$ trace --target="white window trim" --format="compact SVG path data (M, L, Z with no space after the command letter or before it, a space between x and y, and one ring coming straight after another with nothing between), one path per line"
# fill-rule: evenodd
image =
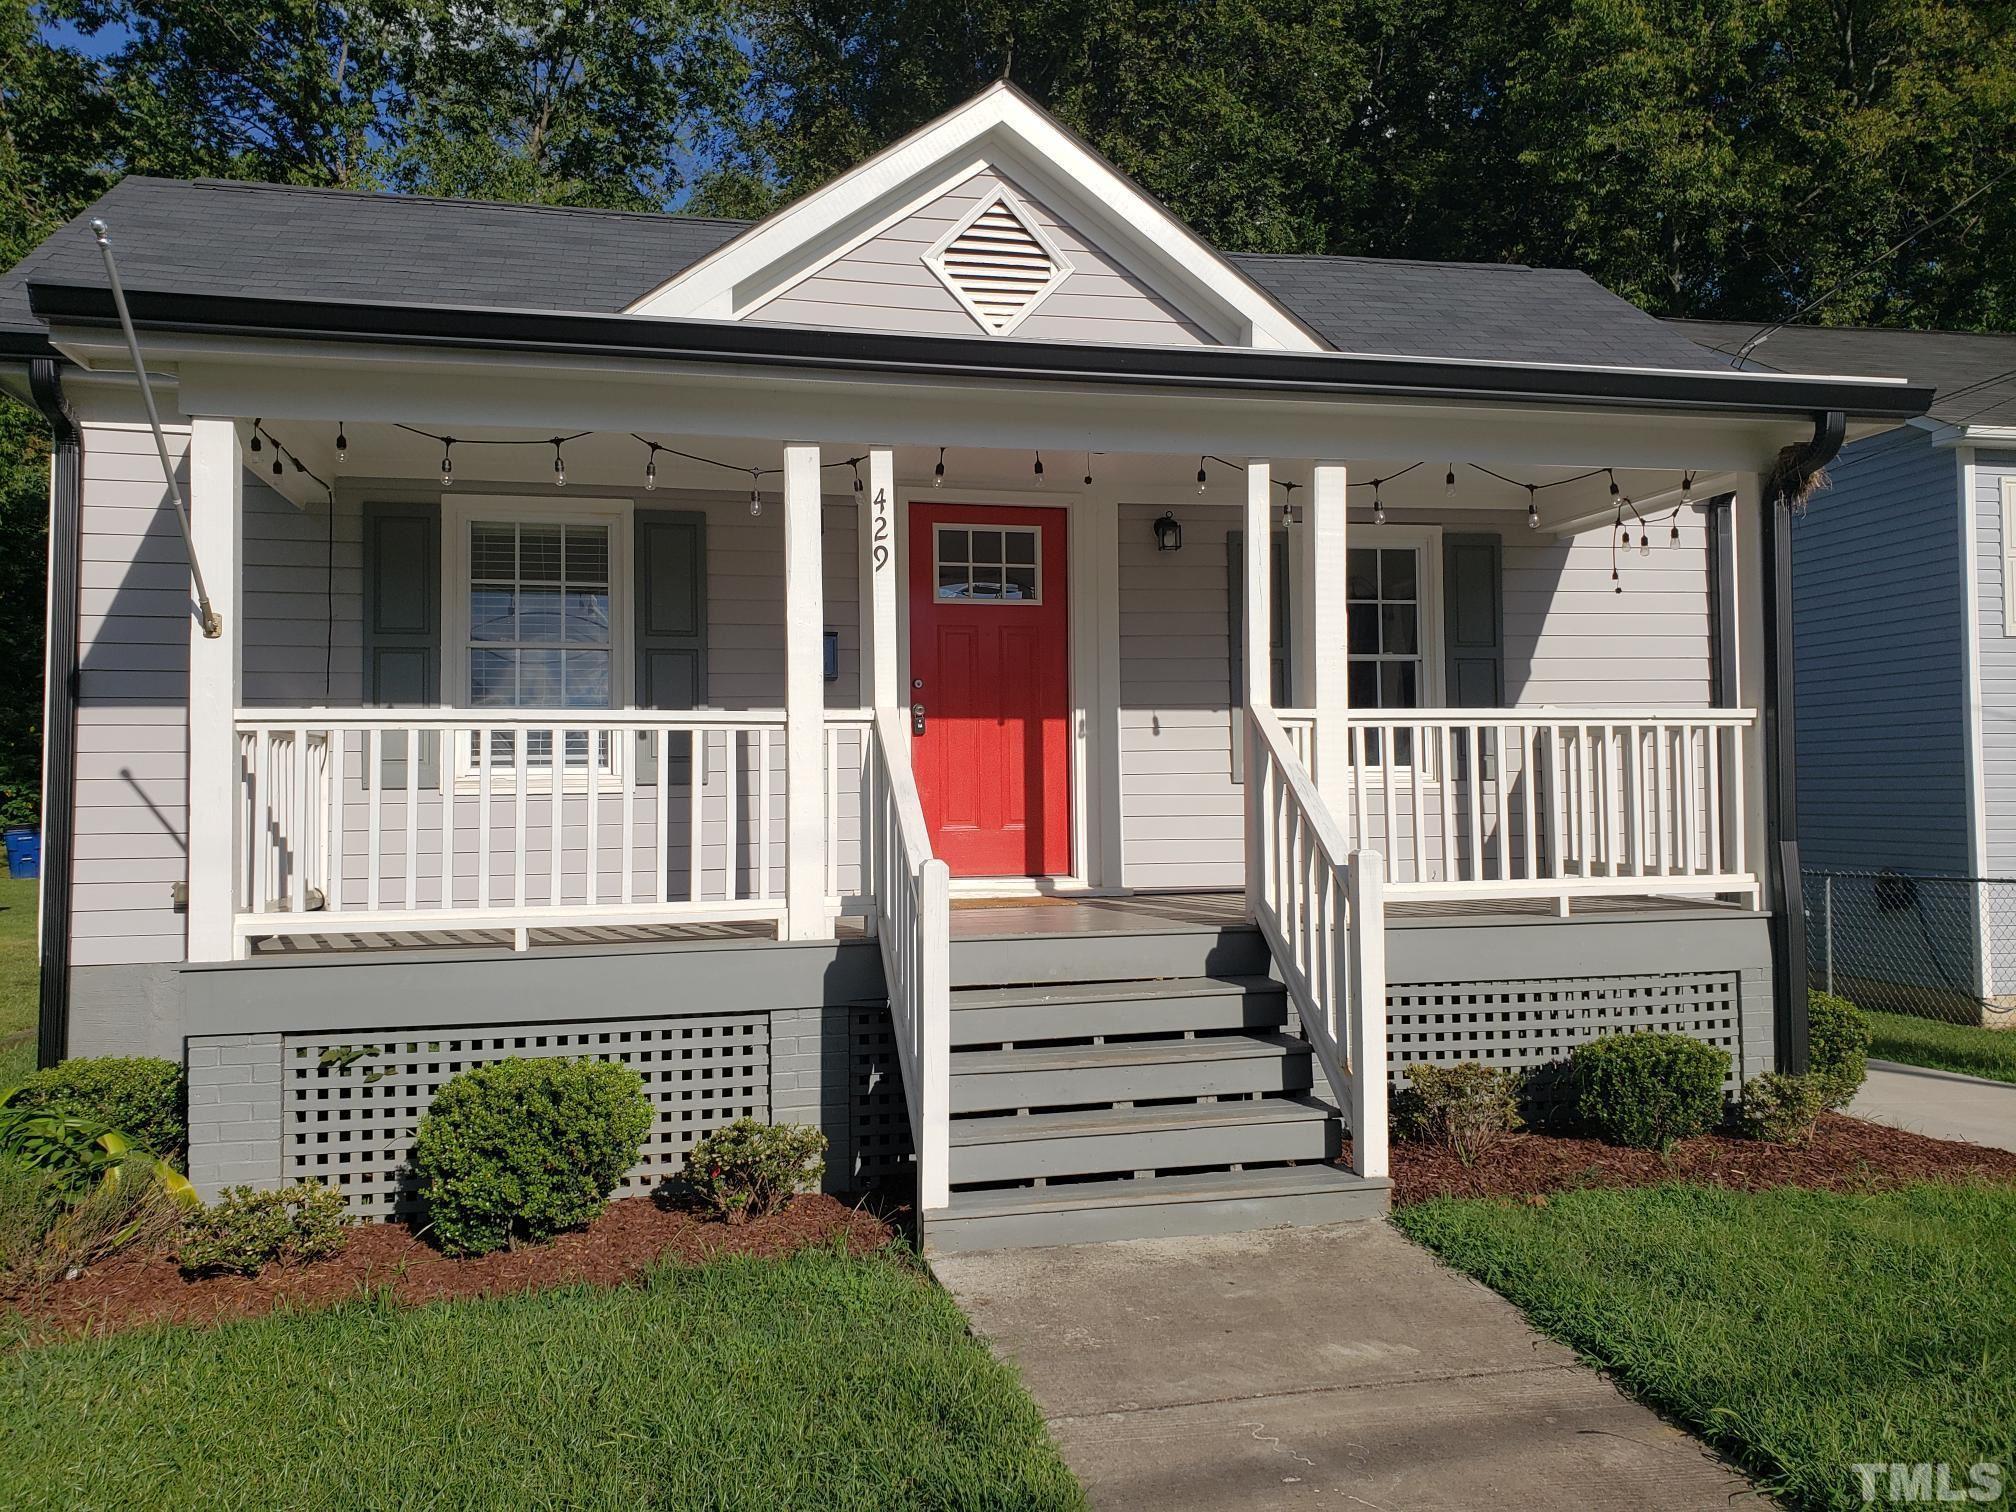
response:
M1420 710L1446 708L1443 644L1443 574L1442 551L1443 527L1431 525L1373 524L1360 525L1353 520L1347 533L1346 549L1413 548L1419 550L1421 578L1416 601L1420 608L1420 655L1422 670ZM1351 653L1347 642L1347 669Z
M502 496L475 494L442 500L443 693L446 707L472 712L468 665L470 642L470 526L478 520L542 524L604 524L609 530L610 656L610 711L629 709L634 659L631 560L635 505L630 499L579 496L545 502L518 495ZM457 739L452 768L457 792L478 790L480 768L467 741ZM527 792L551 791L551 769L527 773ZM563 791L586 791L588 774L563 771ZM624 742L613 741L606 776L621 774ZM492 785L514 783L515 769L492 767ZM588 710L554 711L578 716Z
M1040 607L1044 602L1044 531L1042 525L961 524L953 522L935 522L931 532L933 556L931 586L934 603L946 605L981 605L1006 608ZM944 565L941 553L941 534L947 530L965 530L969 532L977 529L1003 532L1004 537L1003 566L1024 564L1008 564L1005 559L1005 534L1010 531L1026 533L1034 536L1034 595L1027 598L997 598L963 597L946 599L939 593L941 572ZM961 565L966 567L969 585L972 580L972 567L983 564L974 562L970 559Z

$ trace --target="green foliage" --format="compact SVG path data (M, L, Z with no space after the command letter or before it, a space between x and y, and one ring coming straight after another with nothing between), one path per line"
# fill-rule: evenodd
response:
M269 1264L294 1265L332 1257L347 1244L350 1220L340 1190L317 1182L304 1182L270 1191L241 1186L226 1189L217 1202L189 1213L184 1219L175 1258L188 1276L225 1273L256 1276Z
M584 1225L600 1213L622 1174L635 1163L654 1114L636 1072L608 1061L512 1058L461 1072L440 1089L417 1131L412 1158L432 1233L447 1252L482 1255L519 1239L543 1241L559 1231Z
M1518 1107L1521 1079L1514 1071L1493 1068L1473 1060L1446 1065L1419 1063L1407 1067L1410 1085L1393 1099L1393 1113L1403 1137L1446 1145L1467 1166L1505 1134L1523 1126Z
M1809 1071L1818 1079L1828 1108L1845 1108L1866 1078L1868 1052L1872 1036L1871 1025L1858 1007L1847 999L1818 991L1808 991Z
M1810 1073L1803 1076L1769 1071L1752 1078L1743 1089L1738 1106L1738 1124L1748 1137L1776 1144L1799 1145L1807 1144L1819 1115L1828 1107L1826 1079Z
M2016 1082L2016 1025L2006 1028L1952 1024L1905 1014L1864 1010L1864 1016L1871 1028L1870 1052L1875 1058L2008 1082ZM1997 1017L2006 1022L2011 1016L2005 1012Z
M134 1146L164 1157L177 1158L186 1147L185 1079L182 1067L171 1060L141 1057L93 1057L71 1059L28 1077L15 1094L14 1106L69 1113L102 1129L116 1129Z
M744 1117L703 1137L687 1152L682 1179L718 1215L732 1223L763 1216L796 1193L815 1189L824 1175L827 1138L820 1130L806 1125L766 1124Z
M1667 1033L1614 1034L1577 1047L1570 1058L1578 1116L1601 1138L1623 1145L1669 1151L1675 1142L1708 1130L1720 1120L1723 1106L1722 1085L1731 1067L1728 1052L1682 1035Z
M1948 1463L1960 1487L1970 1464L2016 1462L2016 1245L2016 1186L1928 1184L1889 1192L1830 1193L1783 1187L1754 1194L1683 1186L1560 1193L1535 1206L1499 1201L1439 1201L1400 1209L1392 1221L1447 1262L1508 1296L1535 1324L1614 1376L1622 1387L1727 1454L1779 1505L1819 1512L1866 1512L1855 1463Z
M0 1296L12 1296L55 1282L98 1260L134 1245L148 1250L166 1241L194 1194L167 1168L149 1160L115 1168L114 1177L77 1188L53 1170L0 1154Z

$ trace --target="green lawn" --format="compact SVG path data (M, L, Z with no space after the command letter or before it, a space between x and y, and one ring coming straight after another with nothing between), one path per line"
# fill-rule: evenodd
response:
M36 954L36 881L17 881L0 874L0 1090L13 1085L35 1069L38 964Z
M643 1287L575 1290L405 1310L370 1302L207 1329L168 1329L22 1350L0 1364L0 1423L10 1507L382 1508L386 1507L971 1508L1080 1508L1083 1496L1049 1443L1038 1411L1011 1373L973 1340L952 1300L901 1259L808 1251L786 1260L734 1260L660 1271Z
M2000 1029L1958 1025L1902 1014L1869 1010L1866 1015L1873 1030L1871 1057L2016 1083L2016 1027Z
M1676 1185L1646 1190L1589 1190L1554 1196L1537 1208L1499 1201L1445 1199L1401 1210L1393 1222L1452 1264L1505 1294L1541 1328L1615 1373L1627 1388L1716 1445L1794 1508L1859 1509L1864 1506L1855 1462L1951 1462L1953 1485L1966 1487L1968 1466L1985 1460L2016 1467L2016 1189L1928 1185L1862 1197L1785 1188L1751 1194Z

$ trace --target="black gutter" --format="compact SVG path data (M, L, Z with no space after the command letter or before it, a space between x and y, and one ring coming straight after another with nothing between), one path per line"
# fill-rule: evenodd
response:
M50 423L53 447L45 665L44 764L42 779L39 968L38 1065L46 1069L64 1058L67 1048L70 1004L69 973L74 852L81 557L81 435L64 401L57 360L42 357L30 363L29 378L33 401Z
M1502 400L1604 407L1809 415L1839 408L1863 419L1903 421L1925 413L1932 389L1774 374L1576 368L1222 347L1142 347L914 335L601 314L410 304L374 305L332 301L127 290L135 323L153 330L194 334L660 359L771 370L892 373L934 377L1137 385L1165 388L1478 402ZM100 325L116 320L108 290L92 285L33 283L29 287L31 310L49 323Z
M1805 498L1811 478L1838 454L1846 435L1846 416L1836 409L1815 418L1813 440L1799 448L1787 448L1770 479L1762 506L1764 693L1762 714L1766 766L1768 863L1773 909L1774 1034L1779 1068L1795 1074L1807 1071L1809 1059L1807 938L1798 838L1797 759L1795 732L1795 649L1791 515L1795 504Z

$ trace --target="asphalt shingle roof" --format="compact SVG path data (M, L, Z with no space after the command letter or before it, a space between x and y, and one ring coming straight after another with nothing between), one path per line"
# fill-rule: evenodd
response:
M1788 326L1770 332L1741 365L1746 370L1846 377L1865 376L1901 377L1936 390L1929 417L1949 424L2016 424L2016 334L1991 334L1885 328ZM1754 324L1674 319L1664 324L1710 351L1717 361L1736 367L1736 354L1764 328Z
M40 331L26 301L29 282L103 284L102 266L85 224L96 215L109 222L127 287L147 291L602 313L615 313L739 234L746 222L245 184L131 177L0 278L0 331ZM1234 255L1230 261L1315 333L1340 351L1391 356L1702 370L1720 365L1692 342L1577 272L1501 264L1413 263L1386 259Z

